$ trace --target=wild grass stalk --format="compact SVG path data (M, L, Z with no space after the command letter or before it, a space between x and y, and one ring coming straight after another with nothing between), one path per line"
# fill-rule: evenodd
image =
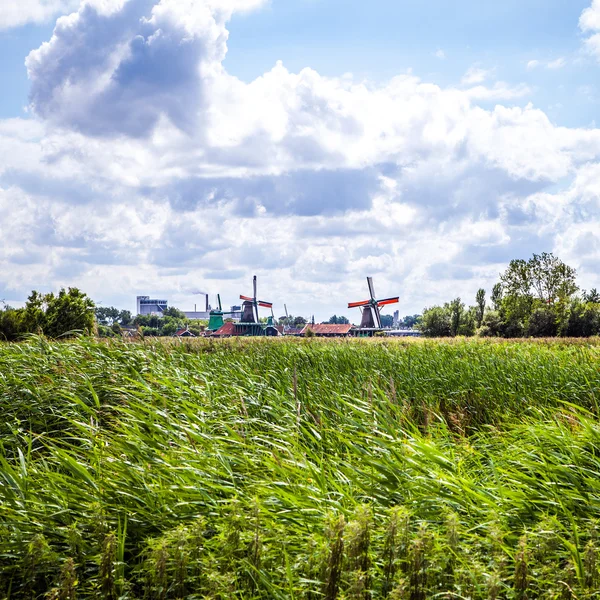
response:
M600 428L596 406L600 391L600 346L597 341L560 342L240 340L173 345L159 342L101 343L86 339L60 343L33 337L22 344L0 344L0 598L146 598L334 599L365 598L533 598L554 597L593 598L600 583L596 525L600 516Z

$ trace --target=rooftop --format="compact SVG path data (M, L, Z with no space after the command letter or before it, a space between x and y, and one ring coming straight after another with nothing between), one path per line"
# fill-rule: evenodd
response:
M304 336L309 328L315 335L347 335L354 326L351 324L307 324L302 331L302 333Z

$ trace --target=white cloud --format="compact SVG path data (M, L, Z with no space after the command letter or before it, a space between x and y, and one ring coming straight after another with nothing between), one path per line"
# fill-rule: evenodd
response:
M600 60L600 0L593 0L592 5L584 10L580 17L579 24L581 31L589 35L589 37L585 39L584 43L586 48L589 52Z
M531 94L531 88L525 84L520 84L512 86L505 82L500 81L495 83L492 87L488 87L479 85L465 90L469 97L475 100L513 100L525 97Z
M600 0L593 0L592 5L583 11L579 21L580 28L585 32L600 30Z
M445 60L446 58L446 54L444 50L440 49L439 49L435 51L434 56L439 59L441 60Z
M79 6L80 0L4 0L0 5L0 30L7 29L24 25L28 23L42 23L50 21L57 16L66 14L74 10Z
M527 70L533 70L539 67L543 67L547 69L554 70L560 69L567 65L567 61L564 57L560 57L556 59L551 61L542 61L535 59L527 62Z
M469 68L460 81L465 85L469 85L478 84L483 82L488 79L493 78L496 69L485 69L475 65Z
M32 81L32 105L39 119L0 121L0 228L4 245L0 255L0 297L22 297L30 288L76 284L106 303L130 304L136 294L146 291L185 301L181 290L198 287L234 300L256 270L266 295L281 307L285 301L294 313L317 314L317 319L344 311L344 302L361 293L365 274L374 274L379 289L402 294L401 311L412 312L459 293L468 298L481 284L488 285L509 258L556 247L569 232L598 221L597 169L600 158L600 131L557 127L533 105L483 108L479 102L515 102L530 93L527 87L499 82L483 85L494 73L475 67L465 78L465 88L442 88L407 73L379 86L353 79L324 77L310 68L292 74L281 62L249 84L231 76L223 68L227 36L226 21L232 10L259 6L259 1L194 3L163 0L154 7L139 0L92 0L79 13L60 20L51 41L30 55L28 65Z

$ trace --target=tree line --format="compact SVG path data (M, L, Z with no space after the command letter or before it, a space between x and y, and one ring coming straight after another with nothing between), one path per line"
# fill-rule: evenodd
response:
M600 293L595 289L581 292L576 281L576 271L551 253L543 253L526 260L512 260L492 289L488 300L486 290L479 288L473 305L468 306L458 297L444 304L425 309L422 316L410 314L399 322L400 327L420 329L427 337L471 336L516 338L521 337L585 337L600 335ZM184 313L173 307L166 310L162 316L140 315L133 317L130 311L109 307L97 307L89 297L77 288L67 288L55 293L42 294L33 290L23 308L0 307L0 340L16 340L29 333L41 333L53 338L70 335L76 332L109 337L121 335L124 328L134 328L143 336L172 336L180 329L187 328L196 335L200 334L208 324L204 321L193 321L186 318ZM308 321L302 317L280 317L279 324L301 328ZM347 324L350 320L344 316L333 315L328 322L334 324ZM389 327L393 324L391 315L382 315L382 326Z
M576 271L551 253L533 254L529 260L518 259L512 260L507 268L500 276L500 281L493 286L488 303L485 289L479 289L475 298L475 304L467 307L460 297L439 306L433 306L425 310L418 326L427 337L471 336L516 338L521 337L588 337L600 334L600 294L595 288L588 292L580 290L576 282Z

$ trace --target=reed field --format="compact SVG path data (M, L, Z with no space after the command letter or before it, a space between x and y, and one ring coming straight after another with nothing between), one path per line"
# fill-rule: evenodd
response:
M234 339L221 341L105 343L86 338L60 343L33 336L20 344L0 344L0 599L74 598L371 600L587 598L600 597L600 341L594 340L495 341Z

